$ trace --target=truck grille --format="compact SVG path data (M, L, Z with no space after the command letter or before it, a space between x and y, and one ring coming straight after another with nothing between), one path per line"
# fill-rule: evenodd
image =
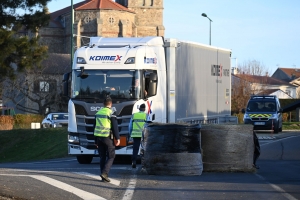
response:
M252 121L268 121L269 118L251 118Z

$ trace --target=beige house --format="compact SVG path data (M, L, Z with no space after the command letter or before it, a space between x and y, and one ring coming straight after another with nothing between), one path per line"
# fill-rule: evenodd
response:
M285 81L297 87L296 92L296 97L294 98L300 98L300 69L296 68L279 68L273 73L272 77L280 80Z
M274 95L278 97L280 99L292 99L296 98L296 88L298 87L286 81L280 80L273 77L242 74L232 74L232 88L234 88L234 84L236 83L238 79L241 79L247 82L251 91L251 94L256 95Z

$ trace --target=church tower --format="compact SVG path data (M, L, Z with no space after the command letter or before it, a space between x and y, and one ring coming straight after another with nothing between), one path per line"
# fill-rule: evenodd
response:
M135 12L136 13L135 20L135 21L132 26L134 30L131 32L135 32L137 37L149 36L151 35L164 36L164 31L165 29L163 25L163 0L115 0L115 2L120 4Z

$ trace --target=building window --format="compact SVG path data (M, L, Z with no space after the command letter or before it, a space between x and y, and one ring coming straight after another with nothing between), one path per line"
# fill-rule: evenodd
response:
M88 16L84 18L84 22L87 23L88 23L93 19L89 16Z
M109 17L109 19L108 20L111 25L113 25L115 20L114 19L113 17Z
M50 84L48 82L44 81L40 81L39 86L39 92L49 92Z
M35 82L34 87L34 91L37 93L43 93L56 92L56 82L55 80L47 81L42 80L38 80L36 81Z

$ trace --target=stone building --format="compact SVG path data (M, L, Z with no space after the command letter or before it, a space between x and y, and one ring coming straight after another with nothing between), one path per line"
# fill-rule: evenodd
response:
M73 39L74 49L75 49L88 43L87 37L93 36L112 37L133 37L156 36L164 36L163 15L163 0L92 0L86 0L73 5L74 12L73 33ZM70 6L54 12L50 13L51 19L48 27L41 28L38 33L41 38L41 43L49 47L49 53L70 53L72 32L71 25L71 4Z

